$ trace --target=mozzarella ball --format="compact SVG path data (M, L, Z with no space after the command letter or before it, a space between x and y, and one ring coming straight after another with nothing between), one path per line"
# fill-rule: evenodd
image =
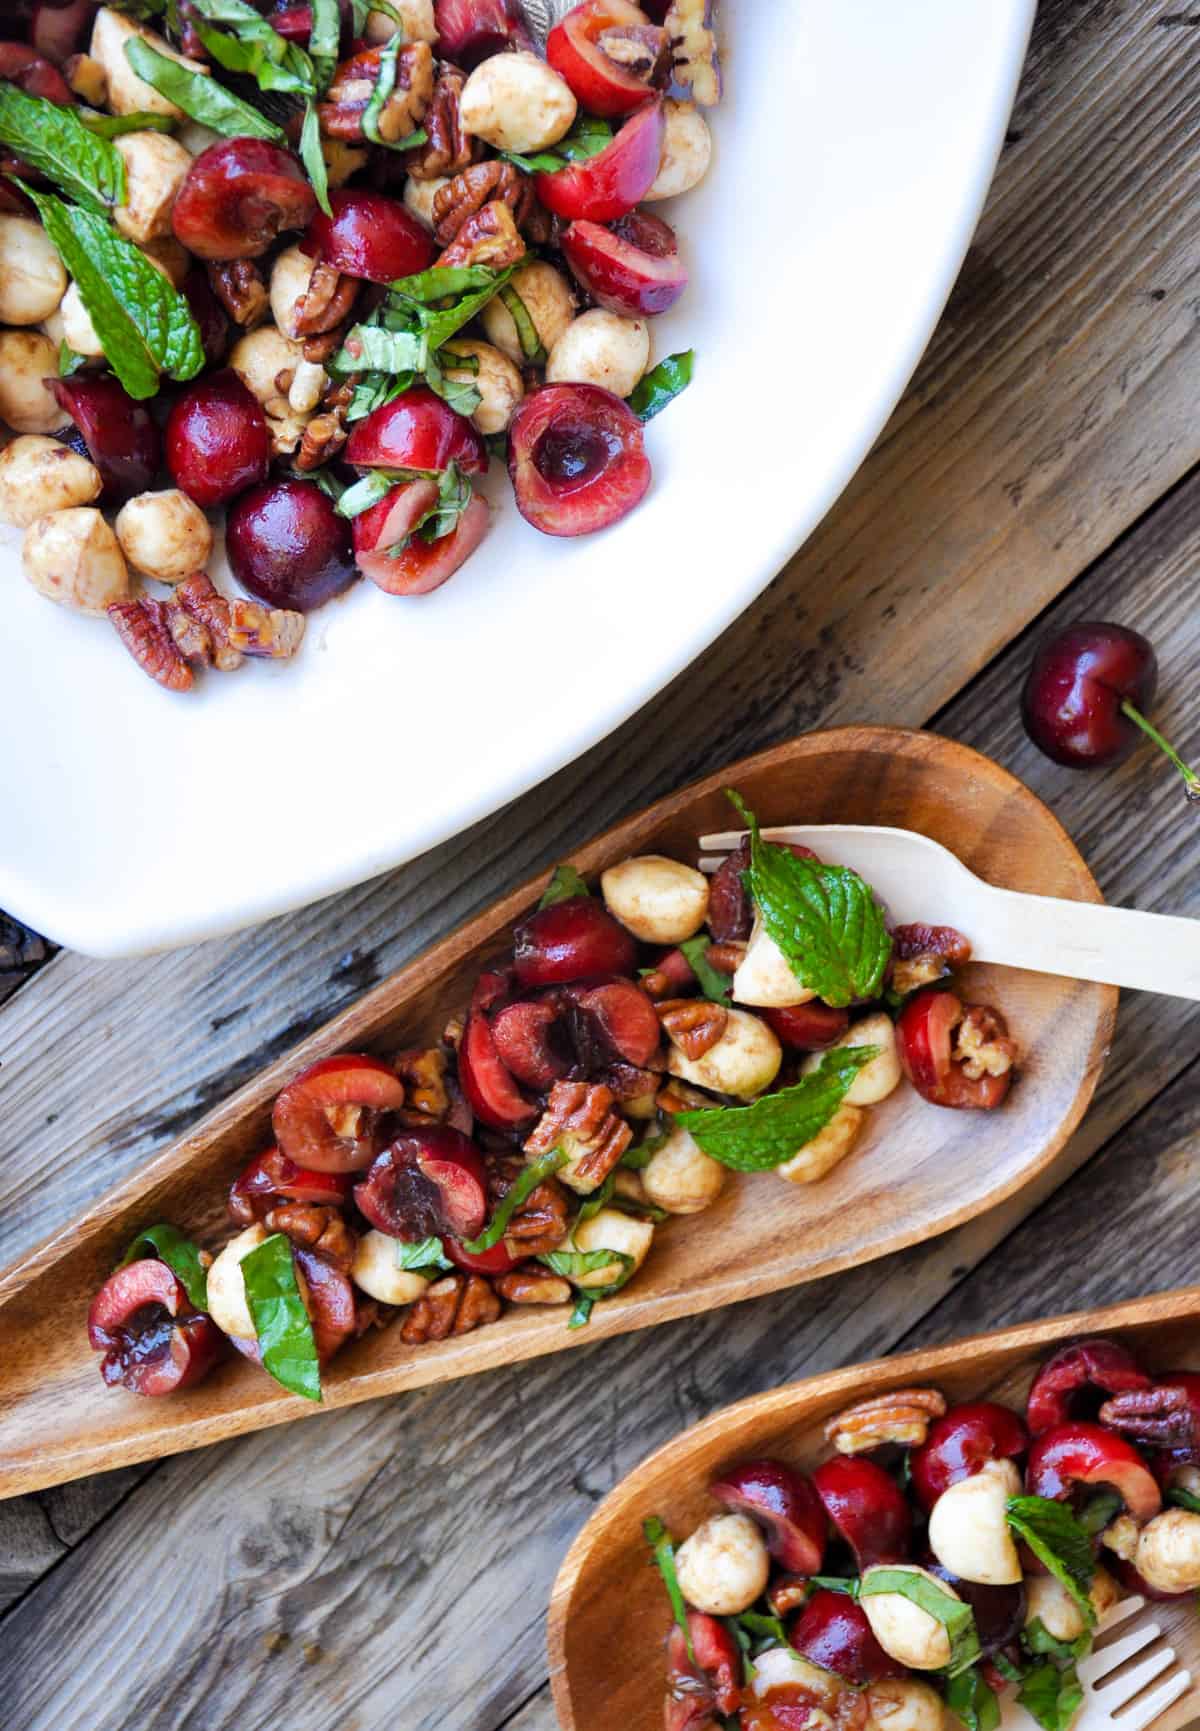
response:
M697 933L708 915L709 883L702 873L678 861L659 855L646 855L627 859L601 874L601 890L607 910L642 942L675 946Z
M410 213L427 229L432 231L434 227L433 205L437 192L450 181L448 176L442 176L429 179L417 179L410 175L404 183L403 202Z
M428 1282L420 1274L401 1268L398 1261L398 1240L373 1228L359 1239L350 1273L352 1281L371 1297L382 1303L393 1305L402 1305L414 1302L426 1293Z
M127 201L112 210L117 228L128 238L139 243L152 241L171 234L171 214L175 201L191 167L192 159L188 151L171 136L152 130L121 135L113 141L125 164Z
M766 1588L769 1572L769 1556L763 1534L755 1522L741 1513L725 1513L712 1517L695 1530L676 1552L676 1572L680 1588L688 1605L714 1616L736 1615L748 1609Z
M480 402L469 418L478 430L486 436L504 432L524 394L524 386L520 370L502 351L490 344L473 339L458 338L445 345L442 353L474 357L478 363L477 371L444 366L445 377L453 380L474 385L480 394Z
M175 51L161 36L107 8L101 8L95 19L90 46L90 55L102 65L108 81L108 107L116 115L148 112L183 119L183 111L135 74L126 56L125 45L139 35L160 54L168 57L194 72L207 75L210 68Z
M36 519L26 531L22 552L25 575L43 596L84 613L103 614L108 606L129 596L128 572L115 534L97 509L79 506L53 511Z
M878 1055L861 1068L843 1097L845 1103L854 1106L868 1106L881 1102L898 1086L902 1074L898 1055L894 1024L885 1012L877 1012L852 1025L828 1050L869 1045L879 1047ZM801 1067L802 1074L814 1073L821 1068L824 1052L810 1054Z
M228 1242L217 1255L207 1272L208 1312L214 1322L226 1335L245 1340L256 1340L256 1330L247 1303L243 1273L240 1265L243 1259L267 1239L268 1234L263 1224L255 1222Z
M459 111L462 129L499 149L525 154L541 151L558 142L570 130L578 108L569 86L549 65L532 52L520 51L493 55L482 62L469 76L460 97Z
M74 352L87 358L102 358L104 353L103 347L79 292L78 285L72 281L63 298L60 309L66 341Z
M868 1712L867 1731L942 1731L945 1715L942 1698L932 1686L913 1678L884 1678L868 1685L866 1692Z
M801 1656L783 1647L768 1648L754 1660L754 1673L750 1686L756 1699L760 1699L771 1690L787 1686L796 1686L809 1692L831 1709L835 1708L839 1697L846 1693L846 1685L833 1673L817 1666ZM815 1708L805 1720L806 1731L823 1731L829 1718L822 1708Z
M60 306L40 323L39 329L49 337L55 348L56 356L62 344L67 341L65 323Z
M835 1168L853 1149L860 1138L867 1116L861 1108L848 1105L843 1101L824 1128L775 1169L778 1175L794 1185L818 1181Z
M289 338L273 325L267 324L242 336L235 345L229 357L229 364L270 416L287 417L289 410L288 393L297 368L304 358L302 344Z
M270 277L269 294L272 317L277 328L288 340L297 340L300 334L297 325L301 302L308 290L311 278L318 261L306 255L297 244L282 251L275 260Z
M59 306L67 287L67 274L56 249L39 222L18 215L0 214L0 323L15 326L34 325L50 317Z
M288 395L289 410L294 415L304 416L310 414L321 400L329 380L324 368L318 363L302 359L296 367Z
M1025 1581L1026 1603L1024 1617L1025 1627L1039 1620L1050 1636L1059 1641L1073 1642L1085 1631L1084 1616L1071 1594L1052 1575L1029 1575ZM1098 1618L1115 1604L1119 1595L1118 1584L1108 1570L1098 1565L1088 1595Z
M653 1222L632 1217L614 1208L601 1208L593 1217L575 1226L570 1245L581 1252L615 1251L633 1259L633 1267L629 1271L630 1277L642 1265L650 1248L654 1232ZM625 1264L615 1261L590 1273L572 1277L574 1284L583 1289L605 1287L625 1278Z
M144 492L127 500L114 520L117 537L129 564L148 577L172 585L205 568L214 543L208 519L192 499L177 489Z
M901 1593L889 1591L872 1594L864 1590L860 1603L876 1639L889 1655L912 1670L934 1670L947 1666L951 1656L950 1641L944 1626L938 1619ZM906 1574L922 1578L952 1599L960 1596L949 1586L925 1570L913 1565L895 1565ZM863 1572L862 1583L865 1589L883 1566L875 1565Z
M398 15L399 23L385 12L373 11L368 13L365 25L365 40L374 45L385 43L399 32L405 42L424 41L435 44L438 37L433 0L391 0L392 11Z
M750 940L746 951L732 979L731 992L737 1002L766 1007L784 1007L808 1003L816 994L804 985L794 972L782 951L768 933L760 915L756 912Z
M578 316L562 334L550 352L545 371L546 383L580 383L597 385L622 398L629 396L647 369L650 355L649 327L646 320L626 318L604 309L594 308Z
M693 103L667 98L664 103L664 138L657 175L644 197L646 201L655 201L677 196L691 189L703 179L710 165L712 146L711 133L703 115Z
M102 489L102 479L98 470L87 459L56 440L37 435L21 435L0 454L0 519L21 528L27 528L38 518L48 513L89 504L98 497Z
M748 1099L764 1091L774 1081L782 1062L782 1049L776 1036L766 1023L747 1012L735 1008L729 1011L725 1029L718 1041L698 1059L689 1059L673 1042L669 1047L668 1070L683 1080L711 1091Z
M665 1143L653 1153L648 1163L641 1171L642 1188L648 1201L672 1214L693 1214L704 1210L716 1201L724 1185L725 1168L701 1149L689 1132L680 1126L674 1126Z
M574 318L574 302L571 289L565 277L550 264L537 260L515 273L511 283L524 305L544 349L549 353ZM484 306L481 319L487 338L516 364L521 365L524 358L516 325L500 297L496 296Z
M1178 1508L1169 1508L1151 1519L1141 1531L1134 1561L1135 1568L1150 1587L1165 1593L1184 1593L1200 1587L1200 1515Z
M27 329L0 331L0 417L15 433L54 433L71 424L71 417L59 407L44 381L58 377L58 349L44 333Z
M1017 1549L1007 1522L1007 1500L1021 1491L1020 1473L1011 1460L991 1462L981 1471L948 1487L938 1498L929 1517L928 1542L939 1562L959 1579L986 1585L1019 1584L1023 1573Z

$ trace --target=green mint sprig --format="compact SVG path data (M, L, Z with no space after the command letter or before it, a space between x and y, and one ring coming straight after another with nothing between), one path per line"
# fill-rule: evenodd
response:
M768 1171L784 1163L821 1132L834 1116L859 1070L879 1054L877 1046L838 1047L824 1053L820 1067L791 1086L763 1096L747 1106L698 1109L676 1114L674 1121L690 1133L705 1153L722 1164L739 1172Z
M27 94L10 81L0 81L0 143L49 179L89 211L104 216L112 207L125 204L127 195L124 161L112 142L87 126L76 109Z
M1008 1499L1007 1507L1008 1525L1067 1591L1081 1612L1089 1629L1096 1625L1096 1616L1089 1594L1096 1566L1088 1536L1068 1504L1039 1496L1025 1495Z
M291 1241L284 1234L274 1233L246 1255L241 1262L247 1304L254 1326L263 1366L283 1387L314 1402L322 1401L319 1364L313 1329L296 1278Z
M134 37L125 43L125 56L135 74L194 120L227 137L250 136L278 143L286 143L285 132L251 104L239 98L210 76L196 71L161 53L141 37Z

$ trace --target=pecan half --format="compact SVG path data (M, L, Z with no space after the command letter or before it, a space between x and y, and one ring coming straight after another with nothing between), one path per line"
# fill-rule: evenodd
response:
M442 1047L407 1048L397 1054L393 1061L393 1067L404 1083L407 1103L417 1111L436 1118L443 1118L449 1111L451 1102L447 1087L448 1057Z
M1147 1390L1129 1390L1111 1397L1102 1404L1099 1414L1100 1423L1140 1443L1176 1448L1191 1446L1195 1440L1195 1418L1185 1389L1162 1384Z
M505 203L519 223L521 207L532 197L530 182L510 164L492 160L470 166L455 175L435 195L431 211L436 237L441 245L448 246L457 236L467 220L495 199Z
M562 1080L552 1086L544 1113L523 1146L527 1153L541 1154L560 1146L569 1154L568 1181L578 1191L595 1189L617 1164L632 1140L631 1126L613 1112L614 1096L609 1088L601 1084Z
M241 666L244 658L230 640L231 625L230 604L217 590L208 576L200 571L176 586L173 600L183 612L206 629L210 639L212 665L220 671L231 671Z
M363 138L363 116L374 95L386 49L381 46L361 51L338 65L323 101L317 106L321 131L332 138L351 141ZM396 55L394 85L376 117L379 137L387 143L394 143L414 132L423 121L433 95L434 83L432 50L426 41L405 44Z
M549 1177L541 1182L512 1213L506 1229L505 1241L515 1253L528 1256L542 1255L560 1246L567 1236L568 1201L565 1190L555 1177ZM509 1191L525 1168L525 1162L517 1155L489 1154L486 1161L490 1212Z
M124 646L145 673L166 689L177 692L189 691L194 683L192 671L171 629L172 611L169 603L144 597L139 600L111 603L106 612Z
M207 265L208 279L215 295L233 322L246 330L255 329L269 314L269 290L255 259L245 258L225 262L214 262Z
M896 927L892 933L894 948L894 963L891 981L892 990L903 997L945 977L970 960L971 948L969 941L954 928L929 926L924 924L910 924Z
M946 1410L945 1399L938 1390L930 1388L906 1388L866 1399L849 1407L826 1422L824 1432L826 1438L841 1454L852 1454L872 1449L884 1443L918 1445L925 1442L930 1418L942 1416Z
M709 0L672 0L663 24L668 40L674 79L681 86L690 90L693 99L702 106L713 106L719 101L721 89L716 40L708 21Z
M428 142L404 156L407 173L416 180L429 180L458 174L475 160L480 148L480 142L462 130L460 115L461 94L466 81L464 72L449 63L440 63L431 100L423 122Z
M484 264L494 270L502 269L523 257L526 251L525 244L517 230L512 211L503 201L494 200L467 218L460 228L455 239L435 261L437 265L449 268Z
M955 1031L954 1061L961 1063L964 1075L971 1080L977 1080L985 1075L1000 1076L1011 1070L1017 1054L1017 1044L1007 1036L1004 1025L995 1012L986 1006L974 1005L967 1008Z
M501 1311L500 1302L488 1281L480 1275L459 1272L434 1281L410 1309L401 1328L401 1338L406 1344L417 1345L465 1334L498 1318Z
M784 1575L777 1578L767 1589L767 1598L773 1615L784 1617L805 1604L810 1594L810 1583L806 1577L794 1575Z
M284 1202L270 1210L264 1217L264 1225L268 1231L283 1233L295 1243L313 1251L344 1272L348 1272L353 1263L357 1245L357 1237L337 1208L297 1202Z
M296 337L307 337L331 332L348 318L358 294L359 282L355 278L344 275L319 259L311 275L307 289L297 302L294 322Z
M294 460L297 470L308 471L321 467L335 456L347 442L348 432L337 413L321 413L313 417L306 425Z
M230 603L230 641L232 646L245 654L276 659L289 658L295 654L303 637L306 623L304 614L290 610L270 609L255 602L236 599Z
M706 961L717 971L732 976L737 970L745 956L747 944L735 941L711 943L705 954Z
M495 1279L494 1286L499 1296L511 1303L547 1305L569 1302L573 1291L569 1282L545 1269L525 1268L514 1270Z
M686 1058L693 1061L699 1059L721 1039L728 1023L728 1009L707 999L674 998L656 1003L655 1007L660 1023L668 1037L683 1053Z

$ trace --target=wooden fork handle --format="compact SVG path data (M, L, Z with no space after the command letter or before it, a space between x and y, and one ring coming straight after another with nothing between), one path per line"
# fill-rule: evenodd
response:
M1045 973L1200 1001L1200 920L1037 896L990 887L974 909L970 934L976 958Z

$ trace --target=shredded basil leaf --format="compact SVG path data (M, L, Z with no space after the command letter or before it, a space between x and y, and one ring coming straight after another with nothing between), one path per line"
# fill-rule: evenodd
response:
M666 1588L676 1623L684 1633L689 1660L695 1666L696 1660L688 1623L687 1609L678 1581L675 1562L675 1547L673 1541L659 1518L655 1516L643 1521L643 1533Z
M545 358L545 351L535 324L521 296L510 282L500 289L499 298L513 319L523 356L530 362L542 362Z
M635 415L644 422L651 420L692 383L695 350L687 350L669 356L644 375L627 400Z
M1200 1513L1200 1497L1179 1487L1172 1487L1166 1492L1165 1500L1168 1505L1179 1507L1194 1513Z
M1062 1669L1088 1655L1092 1645L1092 1633L1086 1630L1072 1642L1065 1642L1051 1635L1040 1618L1036 1618L1022 1629L1020 1638L1021 1644L1028 1653L1042 1658L1051 1657Z
M585 1291L580 1291L577 1296L569 1318L567 1326L569 1330L574 1330L585 1326L589 1323L595 1303L595 1298Z
M528 1164L498 1203L495 1212L484 1231L474 1239L462 1241L464 1249L471 1254L482 1254L498 1244L513 1213L528 1197L538 1185L567 1163L567 1154L556 1148Z
M706 1154L735 1171L754 1172L773 1169L793 1157L831 1121L859 1070L879 1054L877 1046L837 1047L824 1052L819 1068L790 1086L765 1095L748 1105L691 1110L675 1115L675 1122L688 1131Z
M105 139L111 139L133 132L147 131L172 132L176 124L175 117L147 111L142 111L121 115L109 115L91 111L81 111L80 118L89 131Z
M207 1312L208 1306L206 1269L198 1246L169 1223L159 1223L138 1233L128 1247L118 1266L124 1267L153 1253L169 1267L183 1286L192 1305L198 1312Z
M877 1565L867 1571L860 1582L860 1599L895 1592L918 1606L943 1626L950 1644L950 1660L945 1670L951 1679L975 1663L980 1654L980 1645L972 1609L968 1603L955 1597L938 1583L915 1569Z
M601 152L612 142L614 134L608 121L594 116L581 115L564 138L551 148L531 155L500 151L499 156L525 174L556 173L572 162L588 160Z
M331 80L338 61L341 23L338 0L311 0L311 28L308 49L308 54L314 69L318 93L323 93Z
M944 1695L946 1705L970 1731L997 1731L1000 1721L1000 1709L997 1695L974 1665L945 1681Z
M316 75L309 54L277 33L263 16L244 0L192 0L193 24L209 54L226 70L251 76L262 91L280 91L309 97L317 95ZM213 24L230 26L234 34L211 28Z
M1095 1564L1088 1536L1067 1503L1036 1496L1026 1495L1010 1498L1007 1504L1007 1517L1009 1526L1068 1592L1082 1613L1089 1628L1095 1627L1096 1614L1088 1594L1095 1574Z
M594 1301L612 1296L628 1282L634 1271L634 1258L625 1253L606 1248L583 1252L578 1250L554 1251L540 1255L537 1259L557 1274L572 1281L615 1264L622 1268L618 1278L602 1287L590 1287L586 1289Z
M405 331L391 331L377 325L357 324L348 333L342 348L329 364L329 370L340 375L366 370L396 374L423 370L428 351L426 339L420 333Z
M430 353L426 357L424 374L427 385L457 413L469 418L482 403L482 395L472 379L465 380L449 375L464 372L478 374L478 357L470 355L462 356L456 355L453 350L445 349L438 354ZM443 370L443 360L449 360L449 371Z
M318 1403L322 1398L319 1365L312 1325L297 1283L291 1242L284 1234L274 1233L247 1254L241 1261L247 1304L254 1326L263 1366L285 1389Z
M250 136L281 143L286 141L286 133L256 108L240 99L209 75L198 73L159 52L141 37L134 37L125 43L125 55L134 73L195 120L226 137Z
M728 1005L731 1001L729 976L723 974L709 964L707 954L711 946L711 939L701 933L681 943L679 947L693 971L704 997L712 1001Z
M1117 1491L1109 1488L1103 1488L1092 1495L1078 1515L1080 1525L1089 1538L1093 1538L1104 1530L1118 1514L1123 1505L1123 1499Z
M610 1172L597 1189L585 1198L576 1218L576 1226L592 1218L612 1200L615 1187L615 1173Z
M619 1164L636 1171L646 1167L655 1153L667 1143L670 1133L669 1129L660 1128L646 1136L641 1143L627 1149Z
M1073 1664L1061 1670L1050 1661L1029 1670L1022 1680L1017 1698L1018 1704L1025 1708L1045 1731L1068 1731L1083 1700L1083 1689Z
M860 1582L857 1578L817 1575L809 1578L807 1585L811 1589L823 1589L842 1593L857 1601L859 1597Z
M448 1270L454 1267L452 1261L445 1256L442 1240L437 1237L430 1237L419 1241L396 1241L396 1264L402 1270L422 1273Z
M379 468L370 470L357 481L345 488L338 501L338 514L351 519L370 509L387 495L397 485L421 479L438 480L438 471Z
M332 217L328 188L327 167L322 149L318 111L315 101L309 97L306 102L299 147L300 156L320 209L327 216Z
M55 183L90 212L105 215L112 206L124 205L127 197L124 161L112 142L86 126L76 109L25 93L7 79L0 82L0 143Z
M549 882L538 904L540 910L566 900L589 897L590 893L585 880L575 867L566 862L556 866Z

